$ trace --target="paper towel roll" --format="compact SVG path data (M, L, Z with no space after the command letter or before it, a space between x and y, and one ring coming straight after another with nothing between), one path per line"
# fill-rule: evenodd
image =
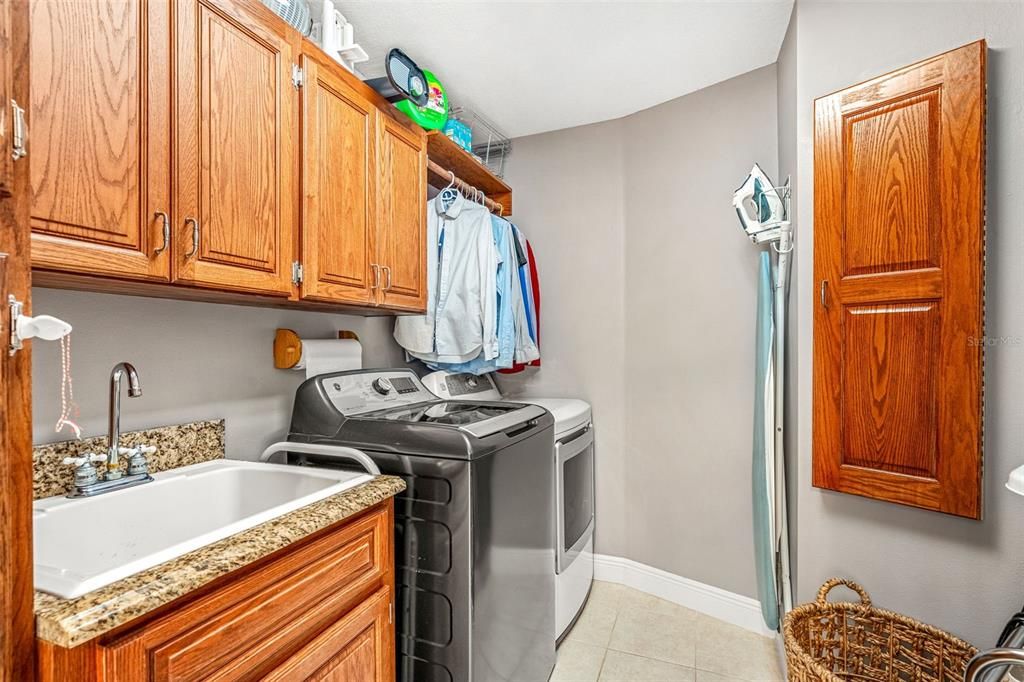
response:
M310 340L302 339L301 354L299 361L292 369L299 370L305 370L307 378L322 374L362 368L362 348L360 342L354 339L318 339Z

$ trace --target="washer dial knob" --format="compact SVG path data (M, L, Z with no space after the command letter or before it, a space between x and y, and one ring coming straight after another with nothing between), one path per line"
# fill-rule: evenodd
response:
M372 382L372 387L379 395L388 395L393 389L391 382L386 377L379 377Z

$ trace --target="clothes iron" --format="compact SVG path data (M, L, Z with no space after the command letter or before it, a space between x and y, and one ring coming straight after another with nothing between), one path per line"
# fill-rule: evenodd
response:
M742 226L752 242L759 244L780 239L783 226L788 225L789 219L788 213L789 181L781 187L775 187L767 174L755 163L746 179L733 195L733 203Z

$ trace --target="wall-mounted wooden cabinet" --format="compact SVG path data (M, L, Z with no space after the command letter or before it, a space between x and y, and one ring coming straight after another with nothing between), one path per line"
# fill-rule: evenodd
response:
M367 305L375 303L377 283L373 276L376 229L375 197L376 193L376 108L333 69L323 65L316 56L303 54L302 59L304 77L301 114L303 137L302 187L303 191L301 250L304 274L300 292L304 299L329 302L348 302Z
M208 3L201 0L176 1L176 45L173 80L175 96L174 219L176 235L173 280L216 288L285 295L291 294L293 236L297 221L296 151L298 142L296 123L297 92L291 81L291 70L297 59L298 41L294 32L264 22L231 3Z
M170 4L165 2L82 2L78 0L33 0L30 5L31 97L29 112L33 132L30 152L32 252L32 266L69 272L166 282L170 277L170 249L163 239L165 216L169 228L171 206L170 165Z
M424 134L383 113L333 65L311 53L302 55L303 209L301 244L303 271L301 295L308 300L381 306L394 310L424 311L426 304L425 215L426 193L426 148Z
M980 519L982 488L982 379L984 268L984 221L985 44L982 40L815 101L814 274L817 300L814 315L814 403L813 482L815 486Z
M382 114L378 114L378 243L377 256L383 277L380 289L380 304L394 309L421 310L426 309L426 217L425 213L426 191L426 147L424 138Z
M424 132L387 111L391 106L255 0L171 0L167 2L32 0L33 149L30 159L32 178L33 267L47 275L77 275L110 280L112 290L131 293L127 280L183 285L169 290L190 298L198 290L269 296L293 301L406 311L425 310L425 258L426 149Z

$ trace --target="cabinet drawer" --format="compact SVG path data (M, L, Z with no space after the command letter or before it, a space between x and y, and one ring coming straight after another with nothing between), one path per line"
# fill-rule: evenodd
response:
M298 550L213 593L205 595L167 615L104 644L107 679L204 680L234 680L259 678L281 663L378 586L390 580L391 551L389 506Z
M347 682L384 682L394 679L392 648L390 644L393 634L390 587L383 587L371 597L333 624L279 667L264 678L265 682L287 682L295 680L335 680Z

